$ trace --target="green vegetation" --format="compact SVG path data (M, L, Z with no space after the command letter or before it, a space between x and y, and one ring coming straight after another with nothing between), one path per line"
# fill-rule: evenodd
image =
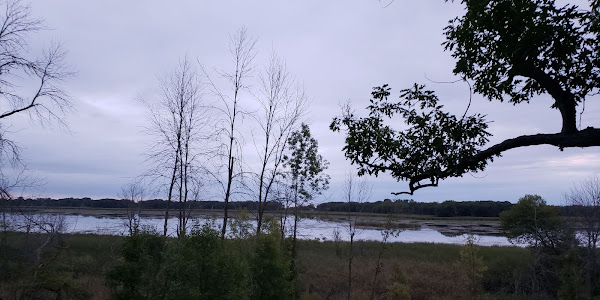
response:
M291 274L288 242L281 243L277 227L271 227L272 233L244 239L228 239L221 243L218 232L203 226L185 239L165 239L155 233L139 231L131 237L88 235L64 235L44 253L42 263L36 266L32 262L36 247L45 237L41 235L9 232L3 249L8 251L9 268L4 270L0 287L0 297L6 299L25 298L56 299L60 294L61 299L275 299L339 299L346 296L346 277L339 275L347 273L347 259L348 243L336 241L298 241L297 274ZM384 299L392 294L415 299L456 299L468 294L470 287L467 280L468 274L459 264L463 247L459 245L389 243L380 261L381 270L374 293L375 299ZM526 272L531 255L527 249L512 247L479 247L479 254L482 261L488 268L480 279L481 293L492 297L501 298L509 294L527 295L527 289L517 285L519 277ZM380 243L354 241L353 299L369 299L380 250Z
M529 285L532 294L539 298L551 298L576 299L591 299L599 294L600 286L600 276L595 272L587 272L591 266L596 266L599 261L589 256L590 250L596 255L597 249L588 248L577 239L573 225L568 225L566 219L560 217L556 209L547 205L543 198L537 195L526 195L510 210L502 213L500 217L502 227L510 239L528 243L532 258L529 264L529 274L522 283ZM584 272L586 278L584 286ZM587 207L592 210L597 208Z

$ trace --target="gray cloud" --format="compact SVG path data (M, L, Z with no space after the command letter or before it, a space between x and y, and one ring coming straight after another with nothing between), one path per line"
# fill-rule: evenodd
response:
M143 156L147 138L140 134L145 121L144 108L135 99L138 94L147 95L156 88L156 76L174 67L180 57L187 55L209 68L227 69L231 62L227 46L229 35L242 25L259 38L257 64L264 63L273 49L286 59L288 68L306 88L312 103L309 121L325 157L331 162L332 188L325 197L334 201L344 173L355 169L342 157L343 136L329 131L327 127L332 117L339 113L339 103L351 100L359 113L363 113L373 86L389 83L395 92L416 82L424 83L437 90L448 110L461 115L468 103L468 88L463 84L437 84L427 80L446 81L456 80L451 73L453 62L449 54L442 51L442 31L448 20L462 13L461 4L438 1L397 1L386 9L379 1L237 1L179 1L175 4L161 1L88 1L63 0L33 2L32 8L35 15L43 18L52 30L38 34L32 46L40 47L52 40L61 41L69 52L68 62L79 72L67 85L78 110L67 117L72 133L56 130L43 130L23 120L15 121L13 137L24 147L30 170L46 178L45 194L67 196L114 197L122 184L144 171ZM599 149L566 149L563 153L552 147L532 147L510 151L480 174L445 181L437 188L420 191L412 198L425 201L490 199L514 201L526 193L538 193L555 203L560 203L562 194L574 181L599 171ZM474 95L470 111L484 113L491 120L492 142L522 134L559 131L558 111L549 109L551 99L542 96L528 105L511 106L505 103L493 103ZM391 197L390 193L406 189L405 183L383 176L375 180L374 200ZM600 109L595 98L587 102L583 125L600 127Z

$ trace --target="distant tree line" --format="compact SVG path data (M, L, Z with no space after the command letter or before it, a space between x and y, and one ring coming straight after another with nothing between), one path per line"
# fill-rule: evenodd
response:
M165 209L167 205L167 201L162 199L154 199L135 202L130 200L105 198L96 200L89 198L67 198L57 199L45 198L27 199L20 197L13 200L2 200L5 202L10 202L11 205L17 207L52 207L75 208L96 208L119 209L129 209L133 206L138 209ZM209 209L222 210L225 204L221 201L190 201L185 205L191 209ZM239 201L230 203L229 207L235 210L243 209L254 210L257 208L257 201ZM279 202L269 202L265 210L272 211L277 211L284 208ZM181 203L175 202L170 203L171 208L178 209Z
M443 217L498 217L501 212L510 210L515 205L508 201L493 201L489 200L475 201L457 201L449 200L441 202L419 202L414 200L402 199L394 200L386 199L382 201L360 203L356 202L349 204L345 202L326 202L315 206L311 204L305 205L299 205L299 210L307 211L332 212L346 212L385 214L398 214L421 215ZM159 199L146 200L133 203L131 200L105 198L96 200L89 198L64 198L58 199L44 198L28 199L20 197L12 200L1 200L13 206L22 207L106 208L111 209L124 209L131 208L130 203L138 209L166 209L167 200ZM225 204L221 201L191 201L187 204L191 209L222 210ZM555 206L561 216L579 216L586 207L575 205ZM258 201L232 201L228 206L234 210L245 209L251 211L256 210L258 206ZM281 202L269 202L264 210L273 212L285 209ZM179 203L171 203L172 208L178 209Z
M330 202L317 205L317 211L346 212L350 209L353 212L391 214L401 214L430 215L442 217L461 217L465 216L480 217L498 217L500 212L508 210L513 206L509 201L498 202L500 201L459 201L429 202L419 202L412 200L397 200L385 199L384 201L357 203L351 203L350 208L346 202Z

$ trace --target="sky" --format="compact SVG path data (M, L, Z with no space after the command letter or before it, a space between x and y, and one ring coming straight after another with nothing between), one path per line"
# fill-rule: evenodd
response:
M327 129L332 118L340 114L340 104L350 101L358 114L365 115L372 87L389 84L394 93L417 82L435 90L447 110L461 115L469 103L469 89L465 83L445 84L458 78L451 73L455 62L440 44L444 41L443 30L449 20L464 13L461 3L437 0L381 2L376 0L236 1L96 1L56 0L31 2L32 15L43 19L48 29L31 36L30 45L32 53L58 42L68 51L67 62L76 75L62 85L70 95L75 109L65 117L69 128L42 127L21 115L6 121L10 127L9 138L21 145L29 173L43 179L44 184L24 194L43 197L116 197L122 187L148 168L145 159L149 137L144 134L148 113L138 98L155 95L159 76L174 69L183 56L211 71L228 70L232 67L228 44L231 35L243 25L251 36L257 38L255 70L262 70L273 52L285 59L287 69L305 89L311 104L306 120L319 144L320 153L329 161L330 188L317 201L339 201L343 181L348 172L356 172L356 167L346 161L342 152L344 135ZM551 204L564 204L563 196L574 184L600 171L600 148L559 149L549 146L537 146L510 150L490 164L485 171L439 182L439 187L418 190L413 196L400 196L418 201L471 200L516 201L526 194L539 194ZM513 106L507 103L491 102L475 94L468 112L485 114L490 122L490 145L518 135L559 132L561 125L559 111L550 109L552 98L542 95L530 103ZM399 198L389 193L408 190L407 184L385 175L366 178L374 185L371 201ZM600 107L597 96L587 100L581 126L600 127ZM249 121L244 126L253 127Z

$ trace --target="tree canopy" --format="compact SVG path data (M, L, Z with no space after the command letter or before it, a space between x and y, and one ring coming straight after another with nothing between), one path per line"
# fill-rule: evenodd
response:
M357 117L349 107L344 107L342 116L334 118L330 126L333 131L346 131L345 150L346 158L359 167L359 176L366 173L377 175L381 172L390 172L395 179L409 181L409 191L400 193L413 194L417 189L438 185L439 180L484 170L489 162L506 150L520 147L547 144L561 148L600 146L600 129L590 127L583 129L577 127L577 107L600 90L600 23L597 1L591 1L589 9L573 5L557 6L554 0L462 0L467 9L465 15L451 20L445 30L446 41L442 45L457 60L453 73L473 84L473 91L492 101L505 101L515 105L532 101L537 95L548 94L554 99L551 109L558 109L561 114L562 128L560 132L517 136L491 146L487 145L491 133L487 132L488 122L482 114L456 116L444 111L435 93L418 84L410 88L401 90L399 102L389 100L391 88L386 85L375 87L370 101L368 117ZM399 114L406 126L404 130L396 130L384 122Z
M323 172L328 168L329 163L318 153L318 142L311 134L309 126L302 122L301 128L292 132L287 142L288 153L284 157L284 164L288 170L288 175L290 179L290 187L293 192L295 201L294 205L296 206L300 203L307 203L328 187L330 177Z
M552 249L556 248L564 234L557 207L548 206L544 199L538 195L525 195L509 210L500 213L501 226L507 237L513 241L520 243L527 243L533 246L542 246L546 248Z

